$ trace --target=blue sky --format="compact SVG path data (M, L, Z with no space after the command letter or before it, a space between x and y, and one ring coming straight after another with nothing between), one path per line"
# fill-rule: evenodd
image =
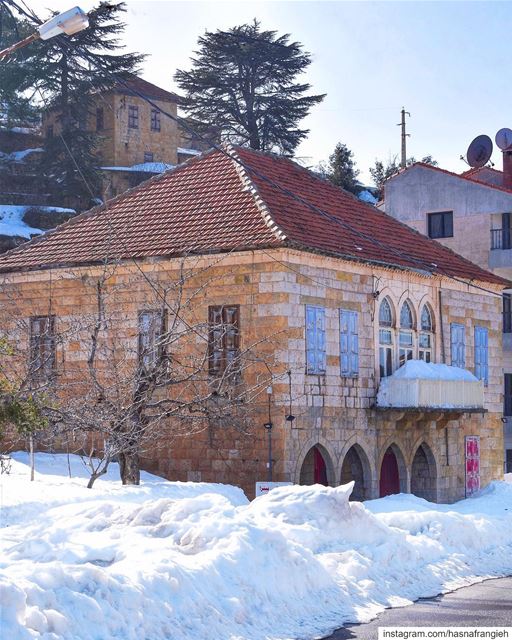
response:
M127 0L125 43L128 48L150 54L144 66L144 78L166 88L176 89L171 77L176 68L187 68L199 34L207 30L223 29L258 18L264 28L289 33L312 54L313 60L307 75L315 93L328 93L323 103L314 108L303 125L311 131L296 153L310 164L327 159L338 140L346 143L353 152L363 180L369 181L368 167L378 158L385 159L400 152L400 130L398 126L402 105L412 114L408 122L408 155L420 156L432 154L444 168L459 172L468 167L459 159L475 135L485 133L493 139L497 130L505 126L512 127L512 96L510 32L512 21L512 2L322 2L294 1L272 2L174 2L166 0ZM42 15L44 5L61 11L73 4L72 0L40 0L28 3ZM88 0L78 0L85 11L96 4ZM495 148L492 159L501 168L500 152Z

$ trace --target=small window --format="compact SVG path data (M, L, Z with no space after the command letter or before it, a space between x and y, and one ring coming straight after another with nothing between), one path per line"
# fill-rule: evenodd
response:
M389 302L386 297L382 302L379 309L379 326L387 326L391 327L393 323L393 317L391 307Z
M96 131L102 131L104 128L104 111L102 107L98 107L96 110Z
M209 316L209 335L208 339L209 357L209 373L213 376L221 376L225 374L237 374L240 368L238 360L240 355L240 309L238 304L231 306L210 306L208 310Z
M420 360L424 360L426 362L433 362L433 325L432 312L426 304L422 310L420 320L419 346L419 350L418 354Z
M144 152L144 163L152 163L154 159L154 156L152 152Z
M507 372L504 376L504 416L512 416L512 374Z
M503 333L512 333L512 298L511 294L503 294Z
M428 234L430 238L440 238L453 237L453 211L444 211L446 212L430 213L428 215Z
M405 301L401 308L400 315L399 348L399 367L405 364L406 360L413 360L413 353L414 345L413 336L414 320L412 308L409 302Z
M359 370L359 356L358 333L358 313L352 310L340 309L340 357L341 375L348 377L357 377Z
M55 373L56 361L55 323L55 316L38 316L30 319L30 341L29 368L32 381L39 382L46 382L50 380Z
M144 311L139 313L139 327L138 354L139 364L147 371L152 370L161 359L165 350L163 343L163 338L167 329L166 326L166 314L162 315L162 311Z
M465 328L463 324L452 323L450 328L451 346L451 365L460 368L465 368Z
M156 110L157 109L152 109L151 112L151 131L159 132L161 130L160 111Z
M505 473L512 473L512 449L506 449L505 456Z
M139 129L139 116L138 107L133 105L128 105L128 128Z
M325 308L308 305L306 307L306 374L324 374L326 371L326 348L325 325Z
M389 376L393 373L393 331L391 328L393 325L393 314L390 302L387 298L384 298L379 307L379 373L381 378Z
M475 375L479 380L483 380L486 387L488 384L488 332L487 327L475 326L474 331L474 347L475 351L474 355L475 365Z

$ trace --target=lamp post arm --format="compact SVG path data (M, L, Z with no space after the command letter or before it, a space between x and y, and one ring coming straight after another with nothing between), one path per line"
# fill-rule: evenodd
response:
M17 50L41 38L38 32L36 32L22 40L1 51L0 52L0 59L7 57Z

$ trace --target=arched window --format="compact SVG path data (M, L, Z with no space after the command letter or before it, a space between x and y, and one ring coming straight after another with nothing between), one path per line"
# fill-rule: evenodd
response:
M380 377L386 377L392 374L393 370L393 333L392 329L393 323L393 314L390 302L385 297L380 304L379 313L379 365Z
M379 325L382 326L391 327L393 323L393 316L391 306L389 300L386 298L384 298L380 306L379 313Z
M421 312L420 321L419 346L419 359L423 360L426 362L432 362L433 358L433 317L432 312L428 305L424 305Z
M403 304L400 313L399 351L399 366L402 366L408 360L413 359L414 339L413 340L414 318L413 310L410 303L406 300Z

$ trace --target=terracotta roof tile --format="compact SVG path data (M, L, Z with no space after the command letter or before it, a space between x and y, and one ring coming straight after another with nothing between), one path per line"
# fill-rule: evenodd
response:
M349 259L417 270L431 271L461 278L507 285L506 281L464 259L435 241L429 239L372 206L321 179L287 159L236 147L233 151L245 167L218 151L211 151L143 184L102 206L80 215L41 237L23 245L0 257L0 271L44 268L48 266L101 262L107 256L113 258L139 258L147 256L171 256L190 252L199 253L265 247L290 246L337 255Z

